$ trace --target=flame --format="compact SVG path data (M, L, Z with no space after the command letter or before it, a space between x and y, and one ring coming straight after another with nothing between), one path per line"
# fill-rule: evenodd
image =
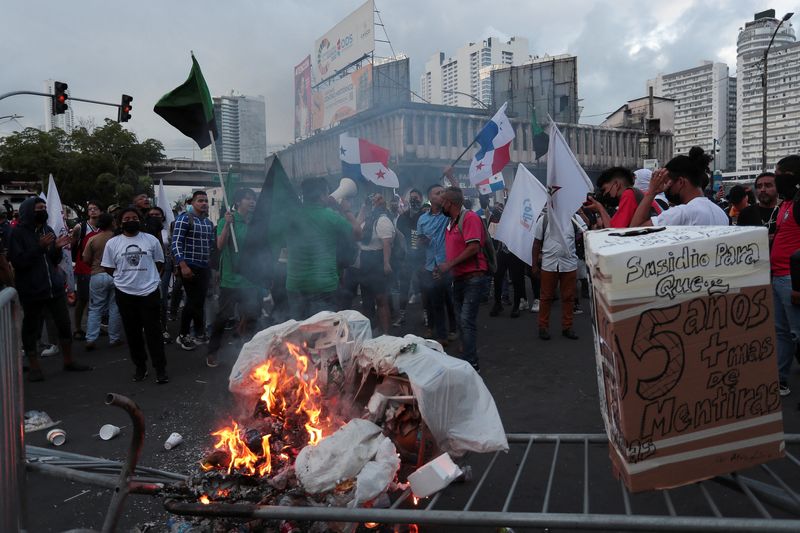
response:
M208 496L205 494L204 494L199 497L200 504L201 503L204 505L208 505L210 504L210 500Z
M412 496L413 504L415 506L417 506L419 502L419 498L415 496Z
M263 387L263 392L260 397L264 410L264 415L271 417L277 422L285 423L288 418L298 418L297 422L302 424L308 436L307 444L313 446L319 443L323 437L322 404L322 391L318 383L318 371L314 369L313 374L309 374L310 362L302 347L286 342L286 347L290 357L286 363L270 359L253 371L251 378ZM227 473L237 472L248 475L268 476L272 470L272 459L270 449L270 435L263 436L260 453L254 453L242 437L242 431L236 422L232 420L232 426L215 431L212 435L218 437L218 442L214 445L215 449L227 451L231 459L227 467ZM291 457L286 453L280 453L279 458L287 462ZM280 450L292 450L291 446L287 445ZM205 471L214 467L202 465Z

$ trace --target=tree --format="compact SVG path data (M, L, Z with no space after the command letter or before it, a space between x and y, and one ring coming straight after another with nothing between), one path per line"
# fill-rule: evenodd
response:
M129 204L133 195L142 193L153 194L152 180L147 174L147 166L163 159L163 143L154 139L147 139L140 143L135 134L125 129L115 121L106 120L104 125L96 128L80 127L68 134L58 128L48 133L29 127L21 132L16 132L0 141L0 167L23 178L40 181L46 191L48 175L52 173L56 181L62 201L82 217L86 217L85 204L87 200L93 199L107 206L114 203L124 205Z

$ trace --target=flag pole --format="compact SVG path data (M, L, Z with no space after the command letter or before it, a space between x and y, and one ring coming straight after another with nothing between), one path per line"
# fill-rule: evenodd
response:
M473 140L462 152L449 166L449 168L454 168L456 164L460 161L467 152L477 141L478 137L476 136ZM451 180L446 174L447 173L443 172L441 177L443 178L447 177L453 187L458 186L454 179Z
M213 156L216 165L221 186L222 186L223 200L227 210L231 210L231 205L228 200L225 182L223 177L219 160L219 154L217 153L215 141L214 131L209 128L209 135L211 140ZM238 245L234 229L234 224L230 224L231 235L235 253L239 253Z

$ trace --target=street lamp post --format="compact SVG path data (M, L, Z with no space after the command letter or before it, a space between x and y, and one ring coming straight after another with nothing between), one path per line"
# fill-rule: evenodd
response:
M783 23L788 20L794 15L793 11L785 14L778 24L764 53L762 80L762 172L767 172L767 92L768 54L778 31Z

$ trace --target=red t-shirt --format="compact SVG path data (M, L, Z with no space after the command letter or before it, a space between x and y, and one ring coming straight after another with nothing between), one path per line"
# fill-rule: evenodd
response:
M629 227L635 212L638 206L635 190L629 187L623 193L620 199L619 205L617 210L611 218L611 228L625 228ZM653 200L651 207L656 214L660 214L662 211L661 207Z
M445 237L446 259L449 263L461 254L470 242L478 242L481 248L476 255L454 266L452 270L453 276L457 278L475 272L488 272L488 265L482 249L485 238L485 229L482 221L478 215L471 211L464 211L463 228L463 236L456 221L451 222L446 231Z
M790 275L790 256L800 248L800 228L794 218L792 201L784 201L779 210L776 223L777 227L770 256L771 262L771 272L773 276L777 277Z
M75 263L74 272L75 274L84 275L91 275L91 265L83 261L82 257L84 249L90 238L99 233L97 230L93 230L86 233L82 241L78 245L78 250Z

